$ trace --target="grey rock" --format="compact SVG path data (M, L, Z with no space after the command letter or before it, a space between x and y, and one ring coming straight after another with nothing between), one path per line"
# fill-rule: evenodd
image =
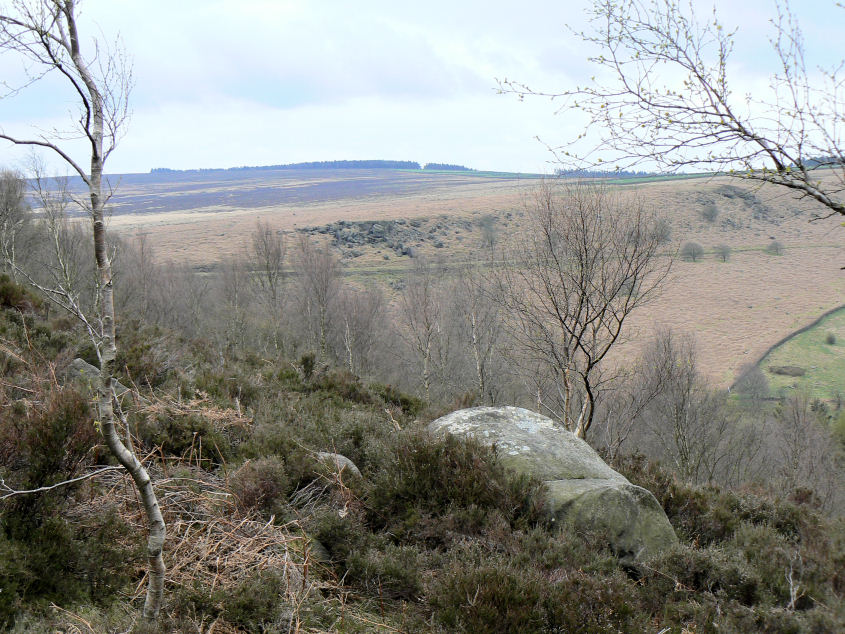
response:
M551 419L526 409L514 407L479 407L456 411L429 423L429 431L436 434L446 433L476 440L495 447L502 463L516 472L533 476L544 481L547 487L547 512L551 520L563 527L572 527L577 531L594 531L606 536L611 547L621 560L635 564L676 544L678 539L663 510L651 492L632 484L623 476L609 467L588 444L571 433L555 425Z
M94 389L100 373L99 369L80 358L76 358L71 362L67 374L69 378L81 380L85 382L93 389ZM115 393L121 404L134 401L142 406L146 406L150 404L148 400L134 392L119 382L115 380Z
M542 480L586 479L604 479L628 482L623 476L609 467L588 444L571 433L555 425L551 419L526 409L515 407L476 407L453 412L430 423L429 430L435 433L447 432L457 436L472 437L483 443L496 446L502 463L518 472L531 474Z
M606 536L615 554L624 561L641 561L668 548L677 542L677 538L662 508L651 492L628 482L622 482L599 479L559 480L547 482L547 511L555 522L565 526L569 524L580 530L594 531Z
M358 477L362 477L361 473L357 466L348 458L340 454L327 452L317 452L317 459L321 462L335 468L339 471L345 471Z

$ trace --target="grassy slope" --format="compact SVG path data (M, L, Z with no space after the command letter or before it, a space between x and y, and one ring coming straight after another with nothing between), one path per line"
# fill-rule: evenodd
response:
M837 394L845 394L845 308L826 317L812 328L793 337L776 348L761 361L761 366L766 373L772 391L776 394L782 390L807 389L813 397L832 401ZM796 366L804 369L807 373L800 377L792 377L775 374L770 371L771 366ZM836 341L832 344L826 342L828 334L833 334Z

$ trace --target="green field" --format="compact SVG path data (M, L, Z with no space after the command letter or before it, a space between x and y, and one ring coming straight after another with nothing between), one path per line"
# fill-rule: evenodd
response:
M773 350L763 358L760 364L768 379L772 393L776 395L784 391L788 393L796 389L808 389L812 396L827 400L833 400L837 394L845 394L845 309L840 309L826 317L813 327L791 338ZM772 367L794 366L805 370L804 376L784 376L770 372ZM832 334L835 338L835 344L827 343L827 337Z

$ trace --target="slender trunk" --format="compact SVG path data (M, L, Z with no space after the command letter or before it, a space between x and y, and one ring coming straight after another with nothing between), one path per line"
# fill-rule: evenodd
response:
M352 338L350 330L349 325L348 319L345 319L345 327L344 342L347 354L347 362L348 368L350 373L354 373L353 357L352 352Z
M475 361L479 394L480 399L484 402L485 400L485 383L484 372L482 364L481 354L479 348L480 346L477 333L477 320L475 312L472 312L471 317L471 335L472 345Z
M103 160L101 155L103 122L101 108L94 108L93 127L93 146L90 179L90 194L94 241L94 250L98 279L98 308L101 318L102 330L98 350L100 365L100 373L98 389L98 411L101 427L108 447L117 460L130 474L137 488L146 513L150 529L147 544L147 553L149 564L149 580L143 614L144 619L152 621L158 618L163 598L165 568L162 552L166 534L166 526L148 473L132 451L121 441L116 429L114 405L115 401L113 367L116 351L116 339L112 268L108 257L102 191ZM95 99L95 104L102 103Z
M430 371L429 369L431 352L430 351L430 344L427 344L424 350L423 363L423 378L426 401L430 403Z
M319 327L320 331L319 335L320 339L320 357L321 361L325 361L327 349L326 324L326 309L322 304L319 308Z

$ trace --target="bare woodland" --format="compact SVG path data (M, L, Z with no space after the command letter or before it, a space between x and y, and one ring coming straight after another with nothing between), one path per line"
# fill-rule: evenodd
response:
M732 395L713 388L697 368L694 337L666 330L654 332L639 358L612 360L611 352L630 336L625 325L659 293L677 256L696 261L704 248L690 242L679 250L668 240L667 219L638 200L623 200L602 183L549 180L525 206L530 228L516 244L501 245L489 218L482 222L484 250L469 264L416 257L406 274L386 284L347 275L331 245L302 233L279 234L260 221L240 253L207 272L173 264L141 236L107 236L105 220L110 192L105 166L127 121L132 68L119 44L91 49L77 30L77 4L72 0L11 3L14 11L0 16L2 48L33 63L33 81L49 71L63 76L79 105L77 134L87 141L88 153L81 160L67 153L60 134L20 138L0 133L7 142L41 148L59 155L87 189L77 197L66 179L51 179L36 161L29 180L11 170L0 173L0 254L6 274L39 290L54 306L72 316L89 337L99 365L96 388L97 426L114 459L131 474L146 516L148 576L143 619L156 621L164 598L166 529L147 462L137 456L127 409L115 393L116 358L123 328L154 328L162 341L198 341L223 377L233 357L268 360L311 380L339 367L350 377L403 390L424 400L428 415L460 406L514 404L541 410L614 461L636 453L660 461L679 479L690 484L814 491L825 508L842 512L842 451L828 424L842 412L801 393L780 397L770 395L765 377L749 368ZM839 103L808 83L800 32L785 9L776 21L775 49L783 66L773 78L772 115L763 121L738 115L725 70L733 36L714 21L701 25L671 2L593 3L595 33L583 37L606 50L595 62L611 71L612 83L562 92L570 107L586 111L605 146L627 167L648 159L668 171L696 166L781 185L817 200L830 214L845 214L840 199L843 157L838 136L828 123L840 119ZM665 88L651 76L663 61L678 66L686 73L683 86ZM175 367L179 350L151 342L162 367ZM135 387L152 394L156 377L134 375ZM812 171L824 167L837 176L834 185L821 184ZM507 82L503 90L539 95L526 87ZM25 494L2 482L3 497ZM731 249L720 244L716 256L727 262ZM240 416L242 396L239 384L232 395ZM588 152L579 158L594 166L600 157ZM251 539L269 530L250 523ZM831 85L838 83L836 68L824 76Z

